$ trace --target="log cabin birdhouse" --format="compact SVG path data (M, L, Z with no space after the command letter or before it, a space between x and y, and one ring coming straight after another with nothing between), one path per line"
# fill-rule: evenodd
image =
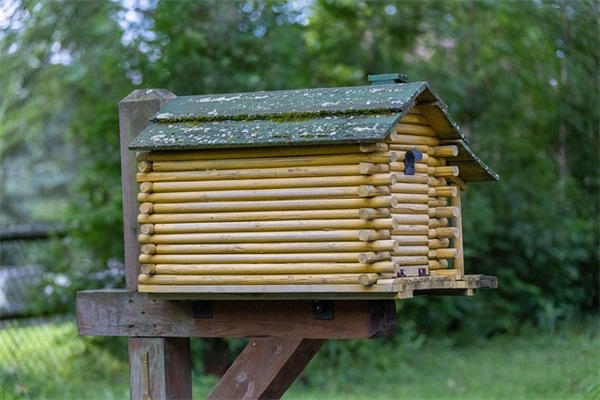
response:
M406 83L400 74L372 75L368 86L176 97L163 107L129 146L137 152L140 212L138 216L141 272L138 282L138 291L156 293L167 297L304 299L407 298L417 294L472 294L476 288L496 287L495 277L464 274L460 195L470 182L493 181L498 177L472 151L456 123L450 118L445 105L426 82Z

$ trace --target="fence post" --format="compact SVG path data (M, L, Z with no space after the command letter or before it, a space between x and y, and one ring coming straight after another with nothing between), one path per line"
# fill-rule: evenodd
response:
M189 338L159 338L129 338L130 392L131 399L191 399L191 363ZM137 169L135 155L128 148L129 143L148 125L150 118L165 104L177 96L164 89L135 90L119 103L120 147L123 202L126 287L132 290L137 290L137 277L140 271L138 259L139 252L137 215L138 211L136 173Z

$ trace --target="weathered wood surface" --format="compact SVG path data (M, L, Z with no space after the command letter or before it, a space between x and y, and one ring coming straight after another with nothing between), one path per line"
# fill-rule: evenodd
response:
M292 384L325 342L321 339L284 338L253 338L245 348L212 391L207 398L211 400L226 399L279 399Z
M130 399L192 399L191 384L190 338L130 338L129 342L130 364Z
M80 291L77 296L77 313L78 327L80 335L147 337L270 337L318 339L367 338L386 336L393 330L395 321L394 301L388 300L333 301L334 317L330 320L313 318L313 301L269 301L265 300L245 301L221 301L201 302L154 299L143 293L124 290ZM202 308L210 304L211 314Z

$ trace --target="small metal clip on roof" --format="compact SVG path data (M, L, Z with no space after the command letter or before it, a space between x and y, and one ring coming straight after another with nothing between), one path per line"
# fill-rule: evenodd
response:
M404 83L408 83L408 77L404 74L395 73L391 74L384 74L368 75L368 80L371 85L383 84Z

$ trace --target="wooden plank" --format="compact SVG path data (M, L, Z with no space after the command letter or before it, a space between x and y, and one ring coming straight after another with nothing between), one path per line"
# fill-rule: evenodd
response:
M139 273L138 257L139 253L137 214L138 210L137 194L138 186L136 182L137 164L134 153L127 148L129 144L150 122L150 118L164 105L177 96L164 89L158 90L137 90L133 92L119 103L120 150L123 199L126 282L127 287L133 289L137 288L137 277Z
M324 340L296 338L292 339L272 338L253 338L248 344L219 382L207 397L212 400L221 399L278 399L282 396L308 364L324 343Z
M392 300L371 300L333 301L334 315L332 320L314 319L312 313L313 301L275 301L261 300L239 301L219 300L211 301L212 318L198 318L199 307L206 304L192 301L176 301L153 298L146 294L127 290L99 290L78 292L77 297L77 313L78 327L80 335L147 337L272 337L321 339L366 338L386 336L393 330L395 321L395 306Z
M191 384L190 338L130 338L129 342L130 364L130 398L135 399L191 399L192 395Z

